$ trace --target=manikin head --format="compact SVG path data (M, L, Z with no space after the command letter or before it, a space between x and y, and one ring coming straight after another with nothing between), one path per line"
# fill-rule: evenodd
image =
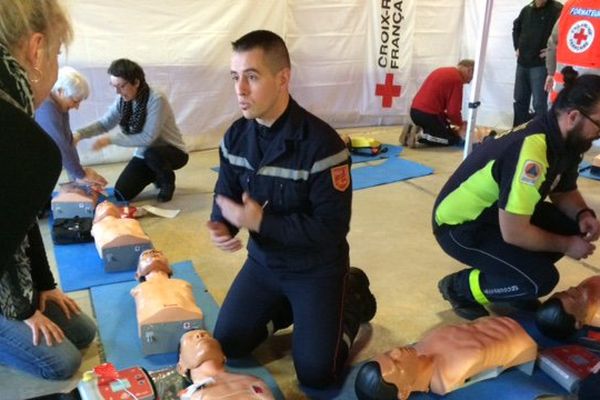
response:
M117 218L121 218L121 212L119 208L114 204L108 201L104 201L96 206L94 218L94 223L95 223L109 216Z
M427 390L431 375L431 367L432 361L430 357L418 355L414 347L407 346L395 348L375 358L375 360L364 364L359 371L355 383L355 390L360 400L406 400L413 391L422 391Z
M541 306L536 315L536 321L540 330L545 334L554 338L564 338L569 336L586 324L592 324L596 326L598 309L600 305L600 276L594 276L584 280L578 285L561 292L556 293L547 301Z
M135 277L138 281L142 282L146 280L146 276L152 272L161 271L165 273L170 277L172 274L172 270L166 257L162 251L155 249L149 249L144 251L140 255Z
M184 334L180 339L179 358L176 368L179 374L190 377L190 371L200 367L206 362L212 362L212 366L219 370L224 371L226 359L218 341L211 336L206 330L192 330Z

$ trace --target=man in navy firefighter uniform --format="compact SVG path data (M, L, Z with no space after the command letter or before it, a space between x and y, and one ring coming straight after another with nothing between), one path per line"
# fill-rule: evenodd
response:
M219 314L214 333L228 358L243 357L252 351L274 331L293 324L293 359L299 381L309 387L321 388L333 383L344 366L350 346L361 323L369 321L375 314L375 300L368 287L370 283L362 270L349 267L349 246L346 239L350 224L352 194L349 154L343 142L333 128L299 106L289 95L290 61L285 42L277 35L268 31L252 31L233 43L231 73L240 109L244 117L234 122L225 135L220 147L220 167L211 219L207 224L214 244L223 251L237 251L243 246L236 235L240 228L249 229L248 257L228 292Z
M484 306L490 303L508 303L519 308L534 308L540 303L536 298L549 294L559 281L559 274L554 264L565 255L578 259L587 258L595 249L594 241L600 236L600 225L593 210L589 208L577 188L578 166L584 153L600 135L600 76L584 75L578 78L573 73L549 113L502 135L486 140L466 158L442 189L435 203L433 214L433 229L437 240L445 252L459 261L471 267L447 276L440 281L438 286L444 298L449 301L456 313L463 318L473 319L489 314ZM544 201L547 196L551 202Z

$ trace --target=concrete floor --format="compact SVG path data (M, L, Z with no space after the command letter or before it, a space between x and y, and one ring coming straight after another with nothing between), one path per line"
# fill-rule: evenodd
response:
M424 148L412 149L406 148L401 155L405 158L432 167L435 171L433 175L362 190L355 192L350 236L351 264L365 270L370 278L372 290L377 298L378 306L377 314L370 324L362 328L362 347L355 352L352 362L358 363L390 348L415 342L425 331L442 324L462 321L449 310L449 306L438 293L436 284L440 278L451 272L461 269L461 265L444 254L435 241L430 228L431 211L435 196L462 159L461 149ZM230 254L219 251L211 245L205 225L211 210L212 193L217 174L210 169L218 164L217 150L193 152L189 164L177 173L177 189L173 201L158 206L183 210L175 219L145 217L139 221L158 249L162 249L172 263L191 259L213 297L220 304L245 257L245 250ZM282 344L287 342L285 338L274 338L273 342L258 349L257 357L275 377L287 400L307 398L298 387L289 350ZM561 260L558 265L562 275L558 289L564 289L600 271L600 254L596 254L584 261ZM397 127L341 129L340 133L371 136L385 143L397 144L401 128ZM600 210L599 182L581 178L580 187L590 207ZM114 183L124 164L96 165L97 171ZM97 345L87 352L84 370L101 362ZM149 187L134 204L154 204L155 188ZM46 225L42 223L50 261L54 263L53 251ZM73 293L79 302L89 309L88 291Z

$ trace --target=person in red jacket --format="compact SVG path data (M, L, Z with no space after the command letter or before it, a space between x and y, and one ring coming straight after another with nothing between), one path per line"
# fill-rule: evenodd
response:
M416 94L411 105L410 116L414 124L423 129L417 138L419 143L442 146L455 145L461 141L466 129L466 124L463 120L461 112L462 106L463 85L470 83L473 77L474 61L469 59L465 59L460 61L456 67L445 67L439 68L430 73Z
M593 74L600 75L600 38L598 34L600 30L600 3L596 0L569 0L565 4L551 36L548 40L547 47L546 67L548 71L546 82L546 90L550 91L551 102L554 102L559 91L563 88L564 80L561 72L564 67L570 66L581 75L586 74Z

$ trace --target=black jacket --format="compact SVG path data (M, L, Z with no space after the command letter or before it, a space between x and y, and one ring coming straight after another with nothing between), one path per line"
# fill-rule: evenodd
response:
M515 50L519 49L518 64L524 67L545 66L545 60L539 57L541 49L546 48L548 39L555 23L559 17L562 9L562 4L555 0L548 0L546 4L540 8L535 7L535 3L533 2L523 8L518 16L513 23L513 43Z
M56 285L50 270L36 218L38 212L48 200L61 171L61 158L59 150L52 140L30 116L0 98L0 170L2 174L0 184L0 304L10 304L10 312L0 307L0 313L10 318L25 319L31 316L37 307L34 301L28 300L26 294L37 291L53 289ZM28 258L28 267L22 270L23 260L14 259L26 237L29 244L24 251Z
M258 123L254 120L238 119L226 133L220 148L220 170L215 192L241 202L242 192L248 192L253 199L264 205L264 214L259 233L251 232L248 246L249 256L261 264L272 269L290 271L317 269L323 272L348 265L348 245L346 238L350 225L352 190L349 173L350 157L345 145L333 128L298 105L294 100L290 99L289 108L271 128L274 138L265 155L261 154L258 144ZM214 205L210 220L226 222L218 206ZM236 234L238 229L228 224L232 234Z

